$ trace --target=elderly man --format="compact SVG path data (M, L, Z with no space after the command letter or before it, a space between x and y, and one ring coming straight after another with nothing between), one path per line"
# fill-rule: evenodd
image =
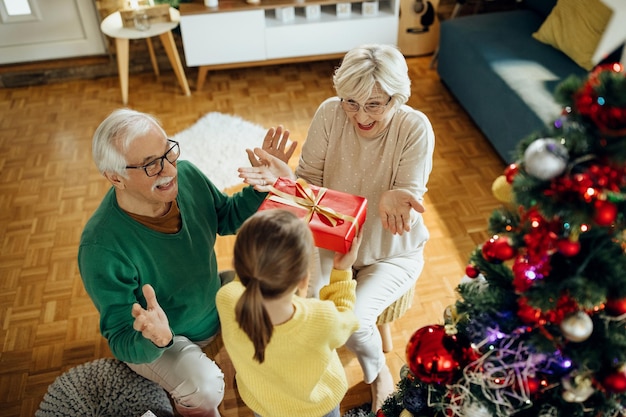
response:
M113 111L98 127L93 137L93 156L98 169L113 186L84 228L78 254L78 264L84 285L100 314L100 329L115 356L126 363L137 373L160 384L174 399L177 411L184 416L219 416L218 407L224 396L224 378L220 369L201 349L214 340L220 329L215 302L216 292L221 286L214 249L217 235L234 234L245 219L256 211L266 194L247 187L230 197L224 194L197 168L187 161L178 161L180 150L178 143L169 139L157 120L149 115L127 109ZM295 142L286 150L288 133L279 128L267 131L262 150L248 151L251 163L256 166L263 164L266 168L258 177L246 178L246 182L258 186L272 183L276 177L293 173L286 163L295 149Z

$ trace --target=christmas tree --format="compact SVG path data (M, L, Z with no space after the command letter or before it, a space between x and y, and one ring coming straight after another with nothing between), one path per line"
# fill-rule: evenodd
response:
M459 300L444 311L443 323L419 328L406 346L407 362L396 392L386 400L377 417L416 417L429 416L466 417L543 416L547 417L626 416L626 163L626 73L620 64L598 66L584 79L571 77L558 87L554 97L563 107L563 113L549 126L518 143L516 160L494 184L499 195L510 196L506 204L492 213L489 222L490 238L472 252L463 280L458 287Z

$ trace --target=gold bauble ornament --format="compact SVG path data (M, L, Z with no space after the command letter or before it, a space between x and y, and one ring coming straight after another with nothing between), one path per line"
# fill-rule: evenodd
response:
M508 182L505 175L501 175L496 178L492 184L492 193L497 200L504 203L509 204L513 201L511 184Z
M403 409L399 416L400 417L414 417L412 413L405 409Z
M453 324L457 322L458 320L458 316L456 307L455 303L447 306L444 310L443 316L444 320L444 323L449 324Z

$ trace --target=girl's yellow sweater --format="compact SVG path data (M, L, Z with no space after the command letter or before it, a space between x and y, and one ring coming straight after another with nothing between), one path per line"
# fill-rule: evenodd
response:
M295 313L289 321L276 326L265 352L265 361L261 364L254 360L254 348L248 336L240 329L235 317L235 305L245 288L238 279L219 289L216 302L220 320L224 344L236 370L237 387L241 397L248 407L263 417L320 417L328 413L340 403L348 388L344 369L336 351L360 325L353 312L356 282L352 278L352 271L332 270L330 284L320 291L320 299L294 297Z

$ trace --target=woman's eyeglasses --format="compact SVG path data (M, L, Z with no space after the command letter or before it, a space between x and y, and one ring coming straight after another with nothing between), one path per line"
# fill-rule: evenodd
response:
M126 166L125 169L143 169L148 177L152 177L157 175L161 173L164 167L164 160L167 160L168 162L173 164L180 156L180 150L179 143L170 139L166 139L170 142L174 144L162 157L157 158L145 165L139 166Z
M393 97L389 97L388 101L384 104L376 103L368 103L362 106L365 112L369 114L377 115L383 113ZM346 100L341 98L341 104L343 109L347 112L358 112L361 107L361 105L353 100L350 99Z

